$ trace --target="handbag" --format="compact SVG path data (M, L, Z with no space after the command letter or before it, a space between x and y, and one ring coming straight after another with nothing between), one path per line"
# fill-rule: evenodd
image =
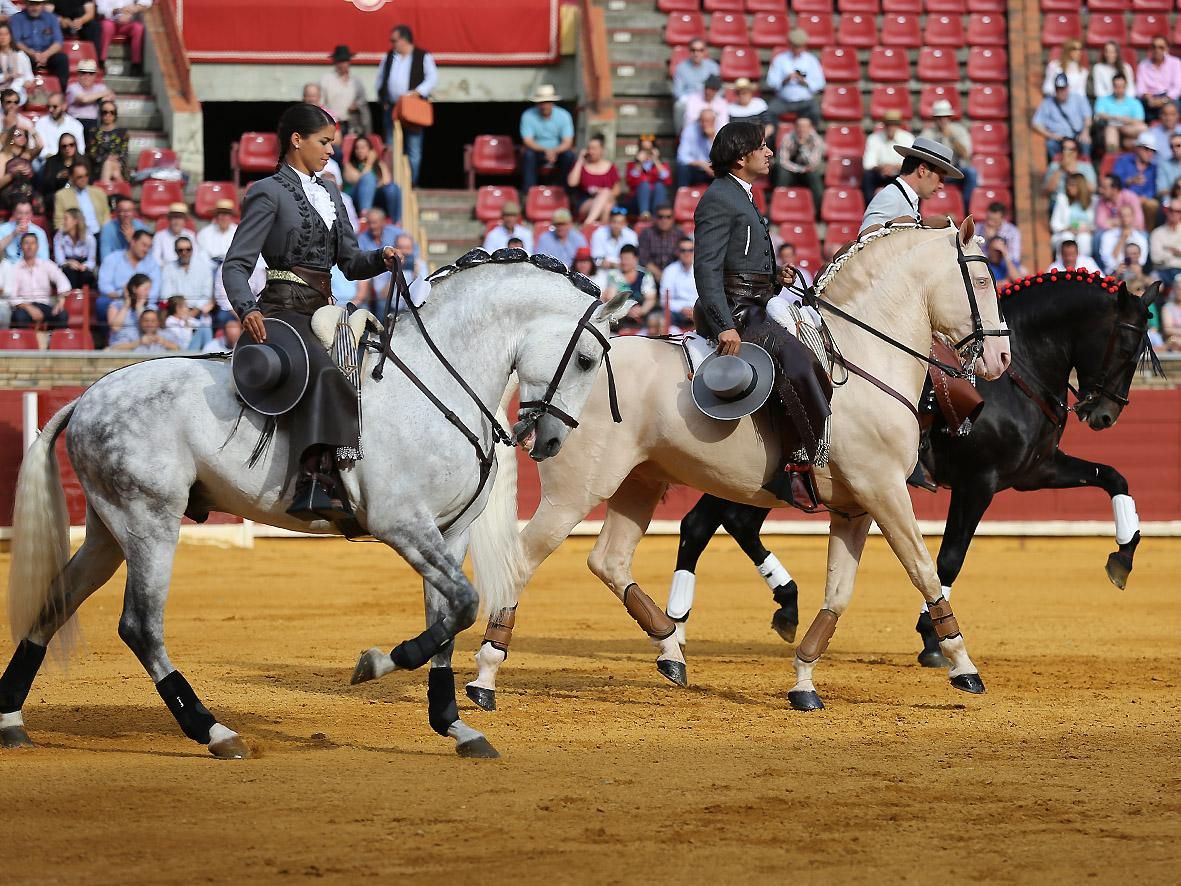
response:
M423 127L429 127L433 125L434 119L433 107L431 103L416 92L410 91L400 96L394 108L394 117L404 123L412 126Z

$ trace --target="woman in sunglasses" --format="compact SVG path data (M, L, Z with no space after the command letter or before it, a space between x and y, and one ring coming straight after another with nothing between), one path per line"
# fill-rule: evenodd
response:
M125 182L129 180L128 171L129 137L127 130L118 125L118 111L114 101L105 100L100 104L99 115L99 125L87 147L87 153L93 168L99 171L98 182Z
M58 140L58 153L50 156L42 167L39 179L39 191L50 203L54 194L70 181L72 167L80 158L77 139L73 134L63 133Z
M34 194L33 181L34 172L31 157L36 155L30 147L31 138L29 132L16 125L4 131L3 137L4 145L0 153L0 167L3 171L0 175L0 205L10 211L18 202L29 202L33 204L34 214L41 214L43 210L43 202L39 194Z

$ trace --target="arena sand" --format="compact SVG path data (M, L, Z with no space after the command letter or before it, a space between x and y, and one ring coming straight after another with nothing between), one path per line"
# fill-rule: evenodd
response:
M914 665L916 594L880 538L869 543L857 596L816 676L828 710L806 716L787 709L791 650L769 631L770 594L728 538L706 556L690 626L688 691L660 679L649 647L619 605L584 568L590 539L571 540L544 567L526 594L495 714L479 712L460 694L460 709L503 753L502 761L462 761L425 723L425 673L400 673L360 687L347 686L358 651L372 644L388 646L418 631L423 619L417 579L382 546L328 541L268 541L250 551L180 546L167 629L171 656L216 713L245 736L257 756L242 762L215 761L181 735L137 662L116 637L123 573L90 600L83 611L87 648L68 672L47 667L24 709L37 750L0 753L4 803L2 881L9 884L269 883L311 878L344 883L413 875L423 882L584 883L1177 882L1181 850L1180 541L1147 539L1126 593L1111 588L1101 571L1110 543L1099 540L984 539L975 546L953 601L989 693L977 699L952 689L943 675ZM805 624L821 603L824 539L779 538L772 545L799 580ZM651 538L641 546L637 578L662 602L676 542ZM471 679L478 630L459 640L455 663L462 681Z

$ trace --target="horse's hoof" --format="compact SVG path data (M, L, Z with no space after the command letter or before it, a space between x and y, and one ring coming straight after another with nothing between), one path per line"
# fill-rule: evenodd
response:
M786 642L790 644L794 643L798 627L798 616L794 617L784 609L782 608L774 612L771 624L772 630L777 634Z
M969 673L951 677L950 681L953 686L963 691L978 695L984 694L986 690L983 682L979 675L975 673Z
M658 660L657 665L658 671L671 682L681 687L688 687L687 674L687 667L685 663L671 660Z
M247 759L252 755L240 736L234 736L210 743L207 747L210 753L218 759Z
M1121 590L1125 589L1128 578L1132 569L1132 562L1130 558L1120 552L1114 552L1107 558L1106 573L1112 584Z
M7 749L14 749L34 747L35 746L23 726L12 726L0 729L0 747Z
M497 759L501 756L485 737L481 736L456 745L456 753L461 757L477 759Z
M793 709L799 711L810 711L821 710L825 707L819 695L813 690L793 690L788 692L788 699Z
M465 686L466 693L470 700L475 703L478 707L486 711L496 711L496 697L494 689L489 689L470 683Z
M940 668L945 669L950 667L950 661L937 649L925 649L918 654L917 660L920 665L925 668Z
M350 685L355 685L376 679L383 674L379 669L380 657L385 655L384 651L374 646L362 653L350 679Z

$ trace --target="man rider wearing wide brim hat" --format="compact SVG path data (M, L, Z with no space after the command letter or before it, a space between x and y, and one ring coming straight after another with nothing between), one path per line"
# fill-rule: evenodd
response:
M962 179L963 173L955 166L952 150L928 138L919 137L910 147L895 146L894 150L904 158L899 175L880 190L867 206L860 228L862 232L871 225L881 225L899 218L909 218L917 222L921 220L920 203L940 191L945 181Z

